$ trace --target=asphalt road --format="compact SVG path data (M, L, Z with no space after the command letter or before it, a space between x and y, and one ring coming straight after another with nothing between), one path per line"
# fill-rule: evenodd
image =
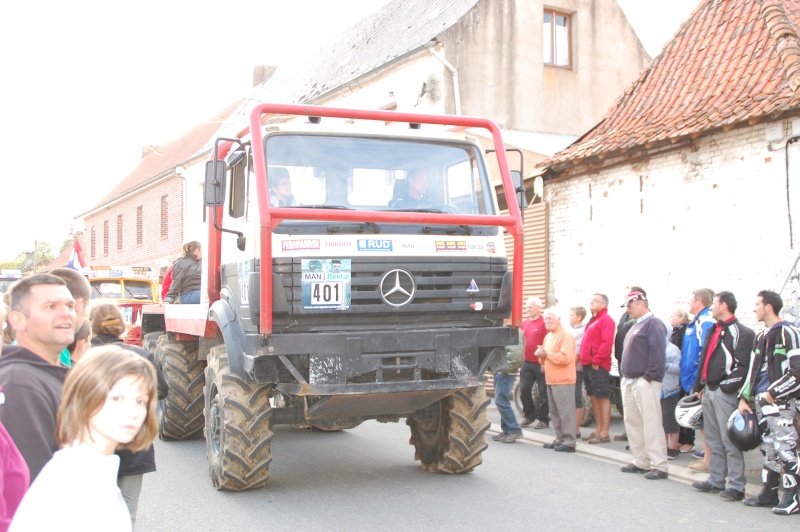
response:
M668 480L650 481L639 475L622 474L617 465L584 456L556 453L533 443L502 444L491 441L482 465L469 474L452 476L424 472L413 459L413 449L408 443L409 431L405 423L383 424L368 422L354 429L336 434L277 427L273 447L272 473L265 489L239 493L215 491L207 472L204 441L156 442L158 472L145 475L136 530L141 531L306 530L532 530L667 530L792 529L800 525L800 516L777 517L767 509L747 508L743 504L722 501L717 495L700 493L683 483Z

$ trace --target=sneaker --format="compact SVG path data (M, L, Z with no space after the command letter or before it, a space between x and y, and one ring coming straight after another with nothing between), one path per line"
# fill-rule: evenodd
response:
M559 445L554 448L554 451L559 452L574 453L575 451L575 447L565 445L561 444L563 445Z
M703 451L695 451L692 456L699 459L703 459L705 456L705 452Z
M679 447L679 451L682 453L689 453L694 451L695 449L694 445L690 444L685 444Z
M634 464L629 464L629 465L621 467L621 472L626 473L637 473L642 474L647 472L647 470L640 468Z
M517 433L508 433L501 439L497 441L499 441L503 443L512 443L521 438L523 434Z
M677 449L668 449L667 452L667 456L668 460L674 460L678 458L681 452Z
M742 501L745 495L744 492L740 491L730 488L720 492L720 497L725 500L736 501Z
M499 441L503 439L505 436L507 434L502 432L492 436L492 440L495 441Z
M697 490L703 492L719 493L723 491L723 488L714 485L708 481L697 481L692 484L692 487Z
M520 422L520 426L523 427L527 427L531 425L535 420L530 419L526 418L522 418L524 419Z
M626 433L622 433L622 434L614 436L613 440L616 441L628 441L628 438Z
M549 449L554 449L562 444L562 442L555 440L553 442L544 444L542 448Z
M666 472L655 469L652 469L646 473L645 472L644 478L651 480L659 480L668 478L668 473Z
M689 465L688 468L691 472L705 473L709 472L709 465L702 460L697 460Z
M549 424L548 422L540 421L535 425L534 424L533 429L545 429L549 428Z

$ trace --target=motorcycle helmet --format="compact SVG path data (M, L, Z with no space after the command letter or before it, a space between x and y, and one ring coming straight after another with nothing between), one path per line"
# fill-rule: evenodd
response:
M691 394L681 399L675 409L675 416L678 423L682 427L694 429L702 426L703 418L701 399L695 394Z
M755 414L747 411L742 414L737 410L730 415L727 424L727 433L730 440L740 451L749 451L757 448L761 443L761 436L759 431L757 419Z

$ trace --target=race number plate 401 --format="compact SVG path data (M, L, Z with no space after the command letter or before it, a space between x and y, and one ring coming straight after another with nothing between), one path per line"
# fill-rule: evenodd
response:
M302 310L349 310L351 305L351 259L301 259L302 288Z

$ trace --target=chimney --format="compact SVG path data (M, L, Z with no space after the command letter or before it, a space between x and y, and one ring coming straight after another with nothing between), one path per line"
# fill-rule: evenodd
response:
M273 74L277 71L277 67L268 65L259 65L253 68L253 86L255 87L260 85L264 83L271 78Z

